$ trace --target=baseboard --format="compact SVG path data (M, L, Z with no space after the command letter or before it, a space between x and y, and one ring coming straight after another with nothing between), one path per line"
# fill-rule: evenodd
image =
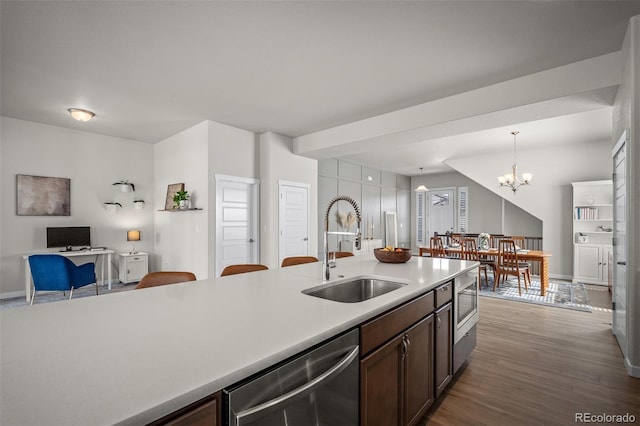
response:
M635 366L630 363L628 358L626 356L625 358L625 366L629 375L636 378L640 378L640 366Z
M26 295L24 291L13 291L15 292L10 292L0 293L0 299L5 299L19 297L25 297Z
M573 278L573 276L571 275L564 275L550 274L549 277L550 279L554 279L571 281Z

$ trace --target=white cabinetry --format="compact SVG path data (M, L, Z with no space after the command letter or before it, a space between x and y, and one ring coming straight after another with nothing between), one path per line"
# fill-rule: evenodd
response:
M121 253L120 256L119 279L123 283L139 282L148 272L148 253L139 252L134 254L126 253Z
M574 255L574 266L573 281L586 283L606 285L608 280L608 255L611 250L613 221L613 192L612 181L608 180L601 181L573 182L573 231Z
M594 244L575 244L574 278L574 282L580 282L596 284L606 284L608 281L608 256L611 251L611 246Z

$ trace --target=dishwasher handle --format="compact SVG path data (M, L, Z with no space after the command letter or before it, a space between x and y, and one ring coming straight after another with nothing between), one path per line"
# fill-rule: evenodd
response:
M319 386L341 373L359 355L359 347L357 344L345 357L326 371L314 379L297 388L278 397L242 411L235 414L236 420L236 424L240 426L244 425L262 416L262 411L271 411L281 405L292 399L305 396L314 391Z

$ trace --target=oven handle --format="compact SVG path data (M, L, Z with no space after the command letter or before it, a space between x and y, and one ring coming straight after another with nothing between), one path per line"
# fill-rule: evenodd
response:
M348 367L351 362L359 355L359 347L357 344L345 357L326 371L314 379L308 382L302 386L271 400L239 412L235 414L238 426L251 422L257 417L261 417L261 412L269 409L269 411L291 399L304 396L312 392L325 381L329 381Z

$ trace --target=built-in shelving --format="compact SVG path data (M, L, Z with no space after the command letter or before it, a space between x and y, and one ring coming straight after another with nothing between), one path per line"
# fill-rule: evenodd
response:
M608 254L611 250L613 221L613 186L611 180L597 181L573 182L573 232L574 264L573 281L597 284L606 284L608 278L607 273Z

